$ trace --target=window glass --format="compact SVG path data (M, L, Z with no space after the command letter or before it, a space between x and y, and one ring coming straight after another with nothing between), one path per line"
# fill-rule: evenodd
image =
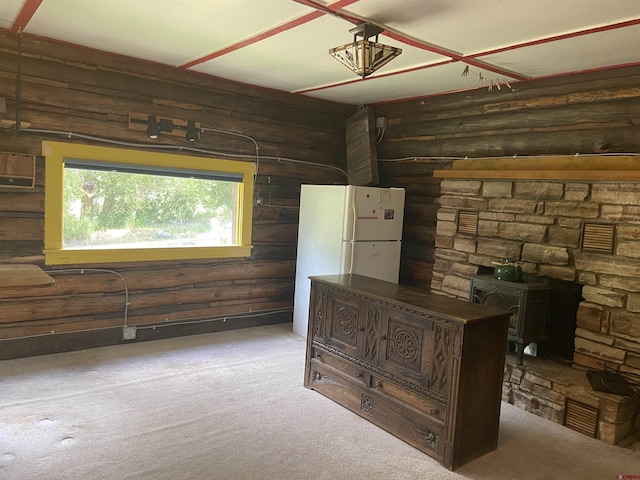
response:
M250 250L250 218L253 184L253 164L249 163L116 149L45 142L44 149L47 159L46 171L45 256L47 263L64 263L217 257L247 256Z

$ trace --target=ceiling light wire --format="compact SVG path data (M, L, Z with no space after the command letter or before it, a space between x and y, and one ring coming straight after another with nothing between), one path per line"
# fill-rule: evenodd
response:
M68 131L53 130L45 129L29 128L21 128L21 133L32 134L61 135L70 139L77 138L115 145L135 148L161 150L178 151L188 151L210 155L221 156L235 158L254 159L254 155L240 154L236 154L221 152L205 149L190 147L175 145L161 145L145 143L129 142L116 140Z
M133 148L176 151L182 151L198 153L214 156L220 156L239 159L274 160L280 162L296 163L335 170L348 177L347 172L336 166L282 157L270 156L260 156L258 144L253 138L246 135L215 129L208 127L200 127L210 130L237 136L244 137L253 141L256 146L256 155L224 153L206 149L174 145L154 144L144 143L128 142L67 131L31 128L21 128L20 133L27 134L38 134L63 136L70 139L76 138L115 145ZM0 126L0 128L14 128L12 127ZM256 176L258 171L258 165L256 165Z
M256 169L255 178L258 175L260 158L259 151L259 146L257 142L254 138L244 134L222 130L207 126L200 126L200 131L204 133L209 132L219 133L224 134L235 136L246 139L250 140L254 144L256 153L255 154L256 165Z

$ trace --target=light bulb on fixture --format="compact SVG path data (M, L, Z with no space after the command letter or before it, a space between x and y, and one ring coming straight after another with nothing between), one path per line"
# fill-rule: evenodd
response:
M158 123L155 115L150 115L149 114L147 124L148 122L148 127L146 131L147 136L152 139L157 139L160 133L160 127Z
M194 142L198 140L199 138L198 130L197 130L195 125L195 121L191 120L190 119L187 123L187 131L185 137L187 141Z

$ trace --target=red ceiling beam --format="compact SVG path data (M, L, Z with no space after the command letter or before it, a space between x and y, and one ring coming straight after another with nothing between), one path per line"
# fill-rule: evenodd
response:
M497 49L466 55L432 44L414 39L386 28L383 34L399 42L453 59L491 72L518 80L529 80L528 76L479 60L479 57L486 56L493 54L546 43L622 28L640 24L640 19L633 19L631 20L612 24L545 38L533 41L520 43ZM404 73L404 71L396 72L396 74ZM327 87L319 87L322 89Z
M524 80L529 78L521 74L477 60L472 57L468 57L451 50L407 37L401 34L386 29L383 34L395 40L405 44L441 55L449 57L457 61L464 62L476 67L484 69L488 71L513 78L519 80Z
M253 36L207 55L177 67L181 69L187 69L248 46L283 32L307 23L326 14L322 11L316 9L314 12L309 13L259 34ZM326 9L335 12L344 7L358 2L360 0L340 0L327 6Z
M631 26L640 25L640 18L636 18L631 20L577 31L569 33L544 38L532 41L515 44L493 50L485 51L465 56L465 59L481 57L527 47L534 46L557 41L569 39L586 35L599 33L603 32Z
M293 94L301 94L328 89L360 82L366 82L366 81L404 74L412 72L445 65L456 62L457 60L450 59L435 63L396 71L383 74L378 74L373 77L359 78L322 86L298 90L289 92Z
M292 0L295 2L315 9L330 15L336 16L340 18L351 22L357 25L363 23L363 20L350 16L338 11L343 7L347 6L350 4L355 3L360 0L343 5L339 5L335 4L328 6L318 3L313 0Z
M457 52L425 42L414 39L388 29L385 28L383 35L410 46L451 58L455 61L462 61L476 67L518 80L527 80L527 76L472 58L468 58ZM319 4L313 0L292 0L298 3L306 5L328 14L333 14L343 19L351 22L355 24L360 24L367 21L358 18L339 13L323 5ZM434 65L428 65L395 73L404 73L419 69L432 67ZM438 65L442 64L451 63L450 61L439 62ZM314 91L321 88L313 88L307 91ZM387 75L379 75L374 78L379 78Z
M31 20L34 15L44 0L25 0L25 1L16 18L13 24L10 29L11 32L20 32L24 31L27 25Z
M256 43L283 32L304 24L325 14L316 11L293 20L279 26L258 34L202 57L198 58L180 66L178 68L183 69L187 69L243 48Z

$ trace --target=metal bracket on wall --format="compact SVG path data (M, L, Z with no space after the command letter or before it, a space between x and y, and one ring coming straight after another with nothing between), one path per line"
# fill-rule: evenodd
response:
M162 136L178 137L184 139L186 130L188 126L188 120L179 119L167 117L160 115L156 115L158 121L170 121L175 128L171 131L162 130ZM144 132L147 130L149 117L152 114L131 112L129 114L128 125L129 129ZM201 127L199 122L195 122L195 129L199 131Z

